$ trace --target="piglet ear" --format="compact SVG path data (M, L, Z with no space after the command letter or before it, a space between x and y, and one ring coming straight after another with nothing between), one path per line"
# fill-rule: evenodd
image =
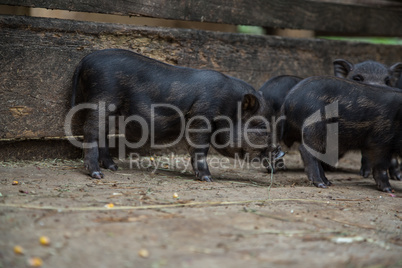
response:
M346 60L342 59L337 59L333 61L334 69L334 74L336 77L345 78L346 78L349 73L353 68L353 64Z
M260 105L258 98L255 95L251 94L246 94L243 96L242 105L242 111L245 112L249 112L253 114L259 109Z
M396 80L402 76L402 64L401 62L397 62L399 63L396 63L389 68L390 72L392 77Z

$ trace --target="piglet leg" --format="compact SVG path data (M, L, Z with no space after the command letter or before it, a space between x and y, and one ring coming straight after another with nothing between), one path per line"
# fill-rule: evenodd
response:
M109 146L107 138L106 139L106 143L104 147L100 147L99 150L99 160L103 167L110 170L115 171L119 168L118 167L112 159L112 158L109 151Z
M384 168L380 166L375 166L373 169L373 176L377 184L378 189L381 191L387 192L389 193L393 192L392 188L389 182L389 179L386 168Z
M84 148L84 155L85 153L84 162L85 167L88 171L90 176L95 179L99 179L103 178L103 174L100 170L99 164L98 161L99 154L98 147L98 142L95 141L89 142L89 140L85 141L85 139L84 140L89 148Z
M198 149L193 148L191 149L190 150L191 161L196 177L196 179L199 180L208 182L212 182L211 174L208 167L207 161L207 157L208 149L210 148L196 148Z
M389 169L390 178L393 179L398 180L402 180L402 172L401 167L398 162L398 159L395 157L394 156L391 160L391 165Z
M84 164L89 173L90 176L95 179L99 179L103 178L103 174L100 170L99 163L99 128L98 124L99 120L97 116L96 112L92 111L88 113L87 118L84 125Z
M386 149L385 151L381 148L373 148L372 150L368 150L365 154L367 157L370 163L373 163L373 176L379 190L386 192L393 192L392 188L389 182L389 178L387 170L390 168L392 160L391 159L391 154Z
M299 148L304 164L305 168L305 172L306 172L308 177L316 187L322 188L326 188L332 184L325 176L323 169L320 162L307 151L303 145L300 145Z
M363 154L363 150L362 152L361 164L360 175L363 176L365 178L369 177L369 176L371 173L371 167L368 158Z

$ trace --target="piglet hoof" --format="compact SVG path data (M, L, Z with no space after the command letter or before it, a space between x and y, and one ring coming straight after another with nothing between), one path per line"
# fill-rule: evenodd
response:
M391 180L392 179L401 181L402 179L402 172L399 170L394 170L390 169L389 172Z
M99 171L94 171L93 173L92 171L91 177L94 179L102 179L103 177L103 173Z
M112 171L117 171L118 170L118 166L115 164L108 166L108 169Z
M364 178L368 178L371 172L370 169L364 169L363 166L360 170L360 175L364 177Z
M201 179L201 181L212 182L214 181L212 180L211 176L206 175L208 176L203 176Z
M382 191L388 193L394 193L394 190L392 188L388 187L384 188L383 187Z
M199 177L197 177L197 180L208 182L213 182L213 181L210 175L206 175L202 176L201 178Z
M388 181L387 183L381 182L377 182L377 186L378 190L388 193L393 193L394 191Z
M328 188L328 186L324 183L323 182L317 183L315 182L313 183L316 187L321 188Z

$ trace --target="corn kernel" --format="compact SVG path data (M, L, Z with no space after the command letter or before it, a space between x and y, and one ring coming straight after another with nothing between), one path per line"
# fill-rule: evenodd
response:
M138 255L143 258L148 258L149 256L149 251L146 249L141 249L140 251L139 249Z
M19 183L19 182L15 180L15 181L12 182L12 185L18 185Z
M33 258L28 259L28 265L32 267L38 267L42 266L43 262L41 258L37 257L33 257Z
M179 195L176 193L174 193L173 196L173 198L177 199L178 197L179 199Z
M40 244L46 246L48 246L50 244L50 240L49 238L45 236L41 236L39 239Z
M20 255L24 254L24 249L20 246L16 245L14 248L14 253L16 254L20 254Z
M110 204L106 204L105 207L108 208L113 208L114 206L114 204L112 203L108 203Z

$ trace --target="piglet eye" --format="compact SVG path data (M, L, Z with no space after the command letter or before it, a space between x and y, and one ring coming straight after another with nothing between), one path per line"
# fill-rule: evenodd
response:
M390 78L388 77L387 76L384 80L384 81L387 86L391 86Z
M361 82L365 80L364 79L363 76L359 75L356 75L352 77L352 80Z

